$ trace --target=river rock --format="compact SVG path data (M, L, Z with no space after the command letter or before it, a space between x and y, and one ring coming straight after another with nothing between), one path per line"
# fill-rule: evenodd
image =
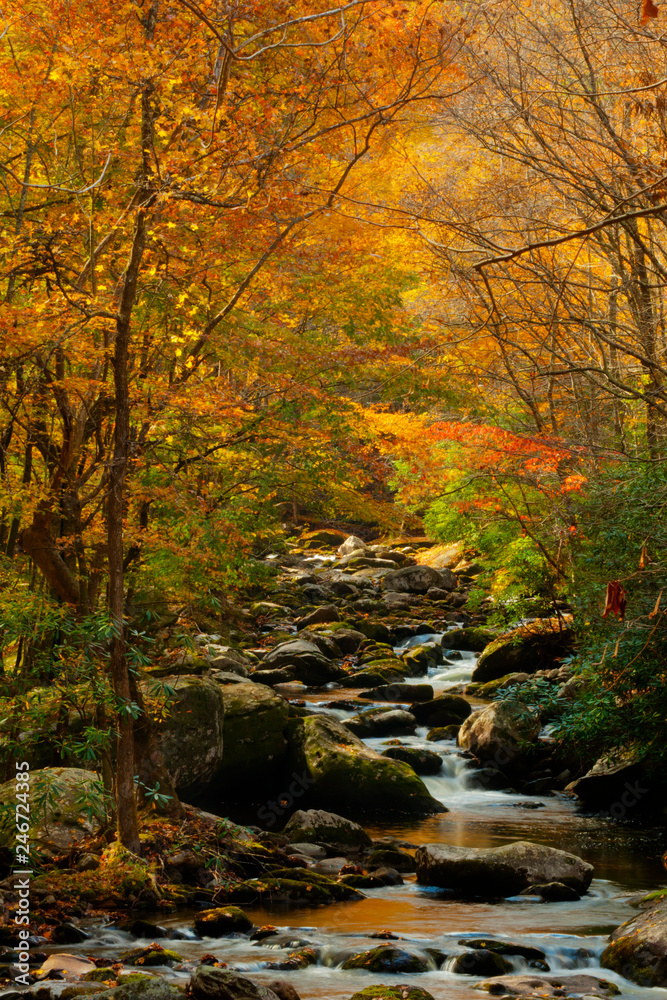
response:
M596 996L609 997L618 996L622 992L615 984L599 978L585 975L540 977L525 975L506 976L492 978L477 984L475 988L497 996L534 997L539 998Z
M343 673L342 669L325 656L314 642L303 639L298 639L282 643L267 653L257 670L278 668L288 666L293 668L297 679L306 684L316 685L328 683L341 677Z
M301 630L310 625L324 623L328 623L340 621L340 615L338 610L335 605L329 604L317 608L309 614L297 620L297 630Z
M319 843L331 844L356 850L368 846L372 843L371 839L360 825L339 815L321 810L312 809L307 811L299 810L294 813L284 828L283 832L292 842Z
M515 895L533 885L558 881L584 894L592 880L593 866L574 855L549 847L524 841L518 841L495 848L470 848L436 844L424 845L418 849L415 856L417 864L417 881L422 884L458 890L475 895L482 894L487 897Z
M224 716L223 735L224 751L216 782L224 790L232 788L246 788L250 785L267 782L279 768L285 756L287 746L286 733L289 711L288 703L264 684L244 683L220 688L224 704Z
M497 679L513 672L523 672L532 674L539 670L552 668L557 665L562 657L572 650L575 638L573 626L564 624L559 618L536 620L497 637L486 646L480 656L472 676L472 682L485 682Z
M371 750L341 724L335 720L316 715L308 718L291 720L288 726L294 772L308 776L313 797L345 812L384 814L388 811L423 814L447 811L441 804L431 797L423 783L409 766L401 762L390 760Z
M487 707L475 711L463 722L457 738L459 746L472 752L486 766L496 767L508 773L512 773L525 767L533 752L540 730L539 716L530 712L523 706L502 702L495 702Z
M236 674L244 679L248 676L248 669L250 665L248 662L240 662L235 658L227 654L213 657L210 662L211 669L222 671L226 673Z
M335 627L325 633L332 636L343 654L347 655L355 653L361 644L366 640L366 636L358 630L346 627Z
M234 906L225 906L203 911L196 915L194 921L194 929L200 936L217 937L234 933L242 933L252 930L253 923L241 908Z
M238 973L229 970L202 965L193 974L189 984L188 991L193 1000L277 1000L277 995L270 989Z
M170 984L160 977L156 976L149 978L145 977L135 979L134 975L131 982L123 983L113 989L104 992L105 1000L183 1000L183 994L181 990ZM273 997L253 997L252 1000L273 1000ZM243 998L234 996L233 1000L246 1000Z
M382 945L345 960L342 964L341 969L363 969L370 972L393 973L418 973L427 971L429 967L428 959L424 956L415 955L403 949L390 945Z
M299 994L291 984L284 980L273 980L265 984L267 988L275 993L279 1000L300 1000Z
M435 775L442 769L443 760L440 754L433 751L411 747L391 747L382 752L382 756L407 763L419 775Z
M421 676L427 673L429 667L435 667L442 662L442 648L434 643L424 643L424 644L413 647L406 652L401 657L410 676Z
M354 994L351 1000L434 1000L432 995L422 988L404 984L394 986L380 985L369 986Z
M611 756L598 760L586 774L567 785L566 791L576 796L589 807L596 809L607 809L612 817L617 819L623 818L629 810L639 804L644 796L650 793L650 784L645 781L643 764L639 755L633 752L619 752Z
M337 549L337 554L341 557L345 557L357 552L364 552L368 550L368 547L364 541L358 537L350 534Z
M430 700L412 704L410 710L417 720L418 724L430 727L439 727L463 723L471 714L472 710L468 701L459 695L444 694Z
M167 769L178 793L183 796L196 796L208 787L218 774L222 765L224 749L224 698L222 686L213 679L191 675L181 676L167 676L161 680L175 692L166 699L166 712L156 727L157 741ZM150 690L147 684L141 684L144 691Z
M489 950L472 948L474 949L457 956L448 970L460 975L491 976L499 975L512 971L512 964L500 955Z
M105 817L100 781L96 773L78 768L52 767L32 771L30 776L31 796L31 820L32 824L31 843L50 853L68 850L75 844L98 831ZM14 779L0 785L0 806L4 806L13 819L16 802L16 783ZM15 847L16 830L14 822L0 822L0 847Z
M408 735L415 732L417 723L414 715L409 712L400 709L384 708L375 708L359 714L345 721L346 727L357 736L363 738L386 735Z
M414 565L401 568L390 572L382 577L382 588L387 591L392 591L404 593L417 593L424 594L432 587L438 587L442 589L452 590L456 585L456 578L448 571L439 571L424 565ZM450 586L447 579L441 573L446 572L454 579L454 583Z
M662 900L656 905L645 910L616 929L610 937L610 943L604 951L601 958L601 965L642 986L653 987L667 987L667 900Z
M387 685L381 685L361 693L359 697L370 700L377 701L402 702L408 703L420 701L429 701L433 699L434 693L432 685L426 684L395 683Z
M482 627L466 627L449 631L442 637L441 644L443 649L463 650L477 652L481 652L497 637L497 633L490 629Z

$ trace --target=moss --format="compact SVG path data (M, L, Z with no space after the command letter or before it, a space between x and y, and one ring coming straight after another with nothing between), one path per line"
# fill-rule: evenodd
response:
M148 902L156 902L163 894L157 885L152 865L129 852L118 843L114 843L102 853L99 869L82 872L65 872L59 870L42 875L32 881L33 888L43 890L61 899L66 898L71 906L81 902L93 902L99 905L121 903L128 901L133 902L139 897Z
M179 963L183 961L183 957L177 953L171 950L165 949L158 945L154 944L144 948L132 949L121 954L121 960L129 965L138 966L154 966L171 965Z
M642 946L642 942L633 935L626 935L609 944L602 954L600 961L601 966L617 973L641 986L650 987L662 986L666 985L667 981L664 957L660 958L646 948Z
M96 968L87 973L82 977L83 981L87 981L99 983L114 982L118 979L118 973L115 969L108 967L103 968Z
M198 934L212 936L248 931L253 928L253 923L241 908L234 906L221 907L205 911L195 917L194 924L195 930Z

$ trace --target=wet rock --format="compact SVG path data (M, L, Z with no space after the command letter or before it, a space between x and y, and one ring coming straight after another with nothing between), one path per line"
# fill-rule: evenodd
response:
M473 712L463 723L458 735L458 745L463 748L469 750L486 766L496 767L510 774L526 767L534 754L540 729L540 720L538 715L530 712L524 706L502 702L495 702L485 708Z
M476 626L470 626L449 631L442 636L441 645L443 649L463 650L467 651L480 652L497 637L497 632L488 628Z
M241 908L234 906L227 906L204 911L194 917L194 930L201 936L215 937L235 933L245 933L253 928L253 923Z
M120 929L132 935L133 937L153 940L166 937L167 933L166 929L152 922L140 919L125 921L118 925Z
M616 985L606 980L587 975L539 977L524 975L494 977L478 984L474 987L496 996L534 997L539 998L596 996L611 997L619 995L621 991Z
M296 670L292 667L283 667L275 669L263 669L255 674L255 679L265 685L271 687L281 684L290 683L296 681ZM219 678L215 677L216 681Z
M382 867L373 870L370 874L376 878L381 884L388 886L401 885L404 881L400 873L395 868L387 867Z
M453 724L452 725L441 727L435 727L429 731L426 737L426 741L433 742L448 741L457 739L460 728L460 726Z
M453 962L449 971L462 975L495 976L509 972L512 968L511 963L495 952L483 949L474 949L457 956Z
M319 716L291 721L289 727L293 766L298 774L307 774L313 796L330 805L348 812L385 814L388 809L400 812L421 814L446 811L443 806L431 797L422 782L407 764L397 761L392 761L369 749L355 736L337 721Z
M436 667L442 660L442 651L440 646L433 643L425 643L421 645L414 646L406 652L401 657L410 676L420 676L425 675L430 667Z
M609 944L601 955L601 967L609 969L642 986L655 987L667 987L667 901L663 899L656 906L651 906L619 927L611 934Z
M296 624L299 631L310 625L321 623L327 623L340 621L340 615L338 610L335 605L329 604L318 608L311 613L297 620Z
M230 655L226 654L211 658L210 665L212 669L221 671L225 673L235 674L243 678L247 677L250 664L247 662L243 663L238 661Z
M427 957L415 955L407 951L391 945L383 945L345 960L340 968L347 969L363 969L371 972L388 973L418 973L428 971L429 963Z
M472 677L472 682L485 682L500 678L512 672L524 672L532 674L541 669L549 669L560 663L560 658L570 652L573 647L575 638L573 626L563 624L562 619L538 619L495 638L481 653Z
M556 881L546 883L533 885L522 891L521 895L537 895L547 902L569 902L578 900L581 894L572 887Z
M456 585L456 579L450 571L440 571L424 565L415 565L401 568L385 575L382 580L382 586L384 590L413 594L417 593L424 594L432 587L437 587L447 590L452 590ZM443 574L448 573L447 579Z
M351 1000L434 1000L433 996L425 990L420 987L405 985L388 986L386 985L378 985L376 986L369 986L354 994Z
M320 810L311 809L306 811L300 810L294 813L288 822L283 832L287 836L293 841L314 842L331 844L356 850L371 844L371 839L359 824L336 814Z
M32 793L31 820L34 825L30 843L51 854L70 849L76 843L99 830L104 814L101 803L96 811L95 803L100 801L100 783L97 774L80 768L50 767L32 771L30 784ZM15 807L16 785L13 779L0 786L0 805L13 812ZM0 825L0 847L14 847L15 830L10 824ZM90 802L93 807L91 816L87 807Z
M334 627L330 632L344 655L354 654L366 637L361 631L347 627Z
M189 986L189 993L193 1000L277 1000L277 995L270 989L236 972L204 965L199 967L193 974Z
M530 679L530 675L524 672L508 674L498 679L482 683L471 683L467 685L466 690L467 694L480 698L485 698L492 699L499 691L509 687L519 685L524 683Z
M90 960L81 956L68 953L55 953L48 956L39 969L37 974L42 978L48 977L53 978L56 973L62 973L65 977L69 976L77 978L89 972L94 966Z
M416 726L416 720L414 715L404 710L387 708L375 708L346 720L345 725L350 731L361 738L385 735L401 735L414 733Z
M444 694L428 701L412 704L410 710L420 725L426 725L430 727L456 725L463 723L471 714L472 710L468 701L459 695Z
M410 765L417 775L435 775L442 769L442 757L437 752L411 747L391 747L382 752L382 756L389 757L390 759L402 761Z
M216 784L225 791L229 789L247 788L253 784L265 784L280 767L287 751L286 732L290 708L285 701L268 687L261 684L244 683L220 688L224 706L223 742L224 748L222 763L217 773Z
M433 686L429 684L410 684L397 682L393 684L382 685L363 692L358 696L369 700L378 701L403 702L407 703L433 700Z
M297 679L306 684L313 685L324 684L342 677L343 671L326 656L319 649L315 642L303 638L281 643L267 653L259 668L260 672L264 668L271 669L289 666L293 668Z
M547 955L543 950L533 947L511 942L499 941L491 939L481 939L477 938L472 940L462 939L458 941L459 945L470 946L476 949L482 949L493 952L499 955L519 956L528 960L539 961L544 961Z
M90 938L90 934L78 926L69 922L65 922L55 926L51 935L51 940L57 944L71 944L80 943Z
M379 848L372 851L367 860L368 870L374 870L378 868L392 868L399 872L406 872L410 873L416 871L416 866L415 859L408 853L395 848Z
M153 943L147 947L131 949L120 954L120 960L129 965L142 967L159 966L171 966L179 963L183 961L183 957L174 951L166 949L159 945Z
M363 620L357 623L357 629L370 639L385 643L390 643L394 640L392 633L388 626L379 621Z
M156 732L159 747L170 775L179 794L186 796L196 795L205 790L218 774L223 762L223 729L224 701L222 687L211 678L189 675L164 677L161 682L167 684L173 693L166 697L167 711ZM145 691L153 690L156 682L152 681L149 685L141 684Z
M519 841L496 848L470 848L436 844L422 846L416 851L417 881L422 884L448 888L476 895L481 891L485 897L516 895L532 885L558 881L570 886L582 895L586 891L592 879L593 866L576 856L553 848L524 841Z
M291 984L284 980L271 980L265 986L271 991L281 1000L300 1000L299 994L297 992Z

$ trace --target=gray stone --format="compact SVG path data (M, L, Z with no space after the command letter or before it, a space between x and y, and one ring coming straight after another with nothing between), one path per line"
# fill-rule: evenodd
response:
M524 841L518 841L496 848L470 848L436 844L423 845L416 853L417 881L422 884L458 890L474 895L482 894L487 897L516 895L534 884L560 882L584 894L592 880L593 866L576 856L553 848Z
M424 565L414 565L392 571L383 576L382 583L383 590L405 593L426 593L432 586L444 589L452 589L455 584L449 587L446 579L442 576L441 572Z
M359 824L336 814L320 810L311 809L306 811L299 810L293 814L282 832L293 841L309 843L324 843L356 849L371 845L371 839Z

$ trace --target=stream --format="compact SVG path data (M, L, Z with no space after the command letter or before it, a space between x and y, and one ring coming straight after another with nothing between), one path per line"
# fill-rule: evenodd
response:
M244 908L256 925L274 924L282 933L257 942L242 936L198 940L189 935L193 912L183 912L159 921L180 939L163 943L176 950L187 960L181 968L157 970L175 981L187 979L200 956L211 953L237 971L246 971L262 983L281 977L292 983L302 1000L348 1000L356 992L373 983L412 983L429 991L436 1000L472 1000L482 995L473 986L488 976L457 974L450 969L454 956L468 950L475 940L483 937L539 948L545 955L548 969L535 970L524 957L511 956L513 971L534 974L592 974L618 983L624 996L667 997L667 989L643 989L600 967L598 960L610 931L635 914L627 902L634 894L656 888L666 880L660 857L665 846L665 829L630 826L578 812L575 802L561 793L537 797L474 788L470 763L453 742L427 743L425 727L400 742L441 752L444 768L437 776L423 778L431 794L446 805L450 812L429 817L363 824L373 839L396 839L410 852L421 843L437 842L478 847L493 847L524 838L571 852L594 864L595 877L588 893L576 902L542 903L537 897L519 896L495 902L453 899L446 891L416 885L414 875L404 875L404 885L365 890L368 898L321 907ZM382 974L339 968L346 957L380 945L386 931L401 948L429 958L430 970L419 974ZM149 944L109 926L88 927L95 937L71 949L86 954L115 956L121 948ZM468 681L475 666L476 655L464 652L451 661L429 669L428 680L438 694ZM329 712L343 721L355 713L331 704L358 696L358 691L340 688L304 694L286 684L282 694L306 699L306 707ZM318 949L318 964L294 972L267 968L267 964L283 961L291 950L309 944ZM364 741L374 749L383 750L391 741L384 737ZM400 648L426 641L440 642L441 633L410 640Z

